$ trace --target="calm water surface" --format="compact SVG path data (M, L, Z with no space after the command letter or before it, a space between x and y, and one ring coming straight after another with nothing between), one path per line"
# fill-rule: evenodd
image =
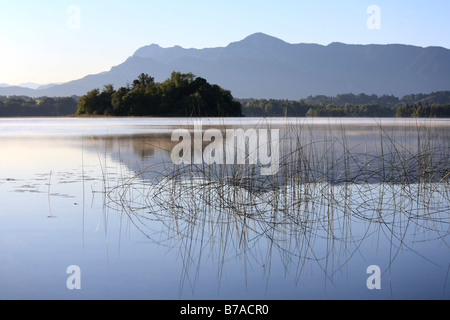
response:
M181 128L193 129L191 119L122 119L0 119L0 299L379 299L450 299L449 265L449 149L450 121L374 119L202 119L203 128L280 128L282 140L282 161L279 173L249 186L241 183L253 179L243 174L238 185L218 168L182 171L171 162L171 150L177 142L170 141L173 130ZM69 290L67 267L77 265L81 271L81 290ZM367 268L372 265L380 266L381 290L369 290ZM301 145L301 170L296 171L289 167L293 146ZM392 166L384 169L379 159L387 159ZM428 163L423 176L416 167ZM381 182L381 173L390 179Z

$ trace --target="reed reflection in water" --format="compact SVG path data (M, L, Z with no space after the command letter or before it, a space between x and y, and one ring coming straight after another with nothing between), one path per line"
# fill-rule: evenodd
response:
M272 266L281 263L286 276L299 283L318 271L323 277L324 291L336 284L336 276L349 275L356 269L367 267L375 251L385 258L382 275L389 279L391 294L395 292L391 282L391 269L403 254L414 255L432 265L448 270L448 258L443 257L445 265L435 260L432 251L436 246L448 254L450 149L447 128L421 123L405 126L386 126L378 124L357 129L346 126L334 125L310 126L297 123L285 123L282 129L280 169L276 176L261 176L257 165L174 165L169 161L171 145L166 138L164 148L154 146L155 141L144 145L161 153L160 162L141 163L134 177L106 190L109 207L126 213L130 221L150 239L159 245L175 248L182 264L182 272L179 293L181 297L187 286L194 293L203 265L215 265L219 287L229 267L236 264L240 266L247 280L250 274L262 270L261 278L268 284L273 271ZM444 296L448 296L447 279L443 279L442 290Z

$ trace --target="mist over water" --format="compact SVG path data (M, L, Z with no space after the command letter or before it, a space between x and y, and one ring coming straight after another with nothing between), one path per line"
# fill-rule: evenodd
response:
M203 132L209 129L280 129L280 170L274 176L261 176L259 164L207 165L174 165L170 154L177 142L171 140L172 131L182 128L194 133L194 119L107 118L103 119L28 119L0 119L0 197L2 201L0 218L0 298L63 299L212 299L312 299L316 298L397 299L407 298L449 299L449 223L450 121L413 119L263 119L257 118L201 119ZM81 268L81 290L68 290L66 268L75 264ZM381 270L381 290L369 290L366 284L368 278L367 267L377 265Z

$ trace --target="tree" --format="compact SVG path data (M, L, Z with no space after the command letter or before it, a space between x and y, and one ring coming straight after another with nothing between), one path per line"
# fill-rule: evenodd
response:
M122 87L112 94L111 99L111 104L113 109L112 114L112 115L119 116L124 116L128 115L129 106L127 104L127 100L125 97L130 91L127 87Z
M112 101L112 95L114 94L114 90L113 85L109 84L110 85L105 85L104 88L99 97L99 104L97 107L97 113L103 115L112 115L113 109L111 101Z
M94 115L98 114L97 106L99 105L100 101L100 94L99 89L95 89L90 91L85 95L80 98L78 102L77 115Z
M137 79L133 81L133 90L135 90L139 88L143 88L144 89L148 86L154 84L154 78L146 74L143 73L139 75Z

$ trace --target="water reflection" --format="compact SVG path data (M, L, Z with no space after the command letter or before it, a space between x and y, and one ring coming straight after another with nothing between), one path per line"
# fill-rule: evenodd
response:
M219 286L232 260L237 263L247 277L257 269L261 274L261 280L269 284L274 265L277 273L282 269L296 284L315 273L322 273L324 290L329 286L334 286L336 276L367 262L364 257L372 255L370 246L374 243L385 258L383 274L390 279L392 267L398 263L404 268L409 267L398 261L406 252L447 272L448 259L435 260L434 251L438 250L448 256L448 234L450 152L447 128L421 126L399 127L374 127L323 126L307 127L290 125L282 129L280 172L274 176L261 176L255 165L193 165L177 166L170 162L170 152L174 145L168 134L139 136L128 138L109 137L107 142L100 140L94 142L100 145L105 144L112 155L119 157L135 172L134 176L107 191L109 207L125 212L129 220L157 245L175 249L181 260L182 268L179 296L187 289L194 291L204 265L215 266ZM124 150L133 150L133 156L124 156Z
M414 122L381 124L374 121L361 124L357 121L344 124L340 123L304 123L297 120L280 122L267 122L226 125L218 122L216 127L226 136L226 130L230 128L256 129L267 128L276 128L280 130L280 169L277 176L281 185L289 176L297 179L301 176L303 182L330 182L334 184L343 182L354 183L370 183L385 182L394 183L439 182L445 178L449 171L448 155L450 146L449 122ZM142 179L151 171L163 175L161 168L173 167L171 152L178 142L171 141L171 134L174 130L182 127L191 130L193 136L195 126L190 122L188 124L169 127L161 132L143 134L95 136L89 142L93 148L106 148L112 157L119 158L131 169L138 171L146 169L141 175ZM225 165L215 166L214 170L227 171L227 177L239 171L241 176L250 175L254 178L261 179L259 172L261 166L248 164L249 150L246 149L246 165L236 166ZM202 165L202 170L208 170L212 174L211 166ZM203 133L214 125L203 125ZM211 142L203 141L202 150ZM157 166L158 169L148 170L148 167ZM194 146L192 142L192 158L194 158ZM133 151L131 158L124 158ZM221 171L215 175L224 175ZM193 166L198 168L198 164Z
M280 128L280 169L276 175L260 175L261 164L205 165L174 165L170 152L177 143L171 140L171 132L177 128L195 129L191 121L163 122L126 119L81 122L74 120L58 124L51 120L49 132L42 131L46 121L38 122L39 131L29 122L8 126L0 134L3 149L12 155L0 157L3 167L0 183L4 208L21 214L39 207L48 222L62 228L56 236L47 232L48 224L44 224L38 238L42 243L41 250L50 260L48 250L63 239L71 239L63 253L51 255L52 263L36 269L46 270L56 263L77 263L72 256L65 258L81 241L83 250L89 250L87 229L102 233L108 262L107 267L90 255L86 265L101 272L117 263L108 250L115 244L126 257L122 277L126 283L112 286L111 280L100 276L85 282L98 284L94 298L103 298L114 292L120 297L136 292L139 298L144 298L141 277L151 270L164 279L154 290L152 297L164 291L169 298L273 298L292 299L317 297L372 298L366 286L366 268L373 263L381 266L384 290L375 298L449 298L448 257L450 169L449 122L343 121L278 120L269 122L237 119L204 124L202 129L216 128L224 132L228 128ZM2 231L16 230L20 239L31 236L23 224L3 220ZM3 241L1 246L15 248L15 241ZM4 269L5 254L0 256L0 270ZM139 240L129 243L124 239L132 236ZM15 195L3 192L11 186ZM30 248L24 255L35 255ZM31 221L39 220L27 214ZM35 201L24 201L18 196Z

